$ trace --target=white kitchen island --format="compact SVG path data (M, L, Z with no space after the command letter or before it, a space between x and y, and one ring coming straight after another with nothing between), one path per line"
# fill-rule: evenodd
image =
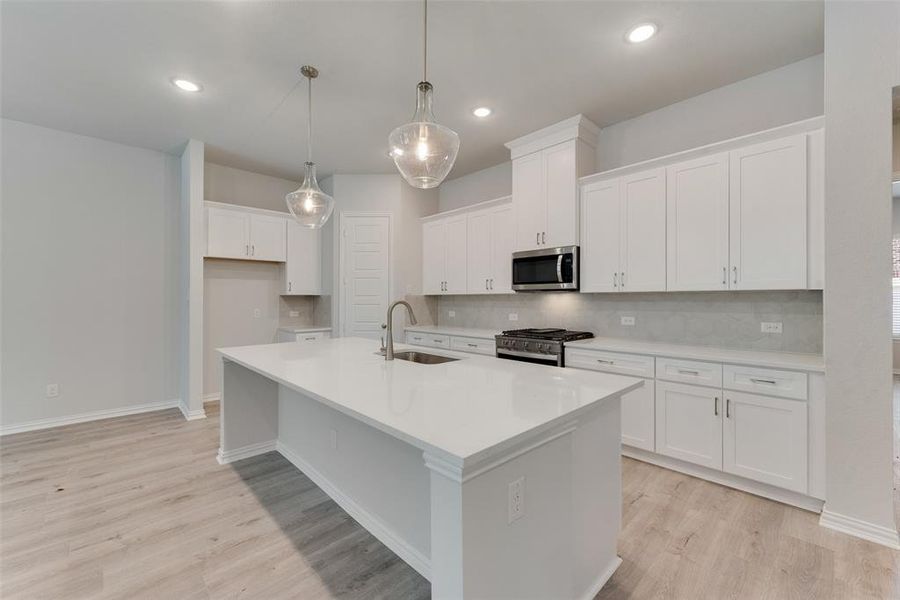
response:
M312 345L289 343L219 349L223 361L219 462L226 463L275 450L292 462L363 526L431 582L433 598L592 598L617 568L616 541L621 521L620 396L643 385L642 380L575 369L565 369L439 350L433 353L461 359L443 364L421 364L400 360L386 362L371 339L339 338Z

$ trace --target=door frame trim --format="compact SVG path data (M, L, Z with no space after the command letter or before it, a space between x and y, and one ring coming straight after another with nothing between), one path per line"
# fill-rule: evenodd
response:
M335 286L337 290L339 327L336 328L339 337L345 337L346 325L348 321L346 313L347 307L347 299L345 277L345 229L348 219L358 217L382 217L387 218L388 226L388 265L387 269L388 285L388 296L387 300L389 304L394 295L393 266L394 247L393 232L393 213L381 211L347 211L341 210L338 216L338 279Z

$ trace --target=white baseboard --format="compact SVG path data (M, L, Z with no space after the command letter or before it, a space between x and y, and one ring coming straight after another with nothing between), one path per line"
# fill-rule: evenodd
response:
M415 548L410 545L377 517L366 510L341 490L334 485L320 472L282 443L277 442L277 451L308 477L346 512L393 552L424 577L430 581L430 559Z
M218 391L214 393L206 394L203 397L203 403L206 404L211 403L215 403L220 401L221 395Z
M747 479L721 471L697 465L641 449L623 446L621 455L706 480L752 494L787 504L816 513L821 513L825 501L804 494Z
M270 440L227 451L223 451L220 447L216 457L218 463L223 465L273 451L277 449L275 440Z
M192 410L183 402L179 402L178 406L182 413L185 419L189 421L192 420L204 419L207 416L203 408Z
M119 408L101 410L67 416L35 420L13 425L0 426L0 436L45 429L56 427L137 414L180 407L181 403L179 399L154 403L149 403Z
M856 518L832 512L826 508L822 512L819 522L821 526L894 549L900 549L900 537L895 527L886 527L867 522Z
M616 555L615 557L585 592L581 597L581 600L592 600L600 591L603 587L613 575L616 570L622 563L622 559Z

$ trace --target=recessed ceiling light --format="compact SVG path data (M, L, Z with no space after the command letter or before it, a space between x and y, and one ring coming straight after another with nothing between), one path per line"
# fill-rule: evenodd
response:
M189 80L179 78L175 78L171 80L175 86L184 91L191 92L198 92L202 89L200 85Z
M491 109L487 107L478 107L473 110L473 115L480 118L484 118L488 116L492 113Z
M632 43L640 43L646 41L655 35L659 28L653 23L643 23L638 25L637 25L628 31L627 36L627 40Z

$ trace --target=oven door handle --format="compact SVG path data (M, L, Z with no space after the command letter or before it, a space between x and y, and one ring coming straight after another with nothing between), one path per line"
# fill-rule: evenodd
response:
M554 355L534 353L505 349L497 349L496 352L497 356L505 355L543 360L550 362L556 363L557 359Z
M557 259L556 271L557 275L558 283L562 284L563 282L562 268L564 255L560 254Z

